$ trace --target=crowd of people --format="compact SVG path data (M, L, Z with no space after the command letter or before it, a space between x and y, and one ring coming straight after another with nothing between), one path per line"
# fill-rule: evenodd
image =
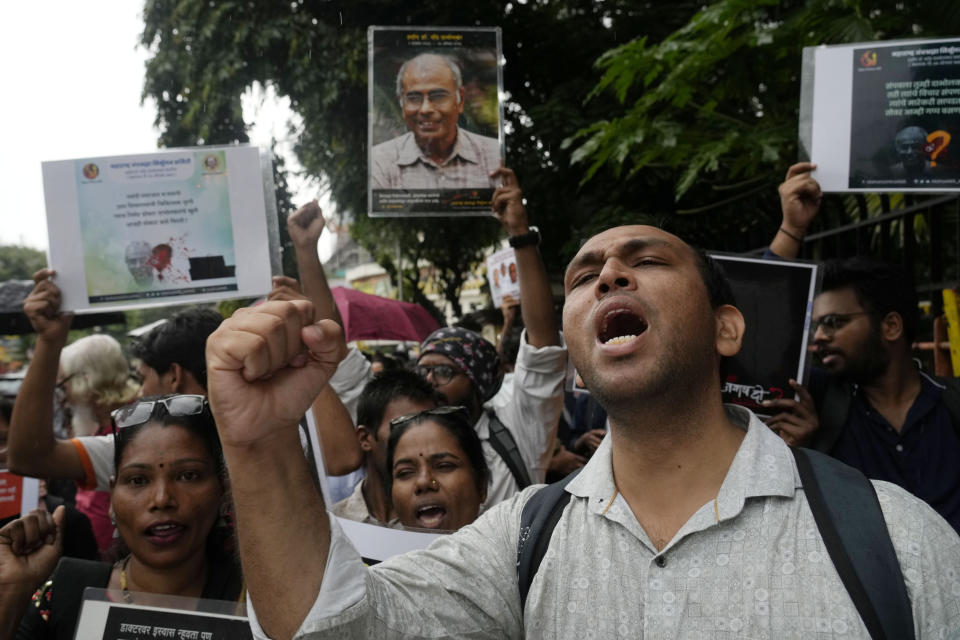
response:
M6 638L73 638L85 586L107 588L128 603L145 593L245 602L255 638L777 637L879 637L875 630L906 629L918 639L960 636L960 384L920 371L911 355L919 323L916 293L901 268L865 258L829 261L812 313L812 340L819 363L793 397L765 402L764 417L721 401L723 360L738 354L746 326L719 263L674 235L649 226L615 227L586 240L563 274L562 332L544 263L515 173L505 167L495 171L494 212L515 251L521 298L504 310L504 328L496 345L465 326L444 327L427 336L412 359L367 356L344 342L342 322L316 251L324 216L314 201L287 218L301 280L277 276L268 300L224 318L204 307L183 309L130 345L131 366L119 343L101 334L67 343L72 315L62 312L55 271L41 269L23 308L37 334L33 358L14 405L4 409L9 470L45 481L39 506L0 527L0 625ZM890 546L896 579L885 585L846 567L835 553L851 523L828 523L818 516L809 476L791 448L803 446L828 455L816 458L838 478L851 466L864 474L880 520L858 540ZM793 259L821 203L810 163L791 166L780 191L784 219L766 254L769 260ZM369 567L354 548L338 518L391 528L443 532L430 546ZM326 504L308 457L310 437L318 438L331 504ZM854 530L869 505L847 505ZM577 391L565 390L569 360L578 373ZM532 548L539 554L530 575L521 569ZM316 434L303 432L307 412L313 412ZM547 495L564 497L555 508L545 502Z

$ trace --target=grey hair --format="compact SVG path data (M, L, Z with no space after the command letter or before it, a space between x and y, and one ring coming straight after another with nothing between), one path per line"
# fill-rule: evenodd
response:
M402 99L403 93L402 78L407 67L410 63L425 57L429 57L438 58L446 64L452 73L454 79L456 99L458 104L460 100L459 90L463 87L462 74L458 64L454 59L448 56L434 53L422 53L406 61L401 65L396 78L396 95L398 99Z

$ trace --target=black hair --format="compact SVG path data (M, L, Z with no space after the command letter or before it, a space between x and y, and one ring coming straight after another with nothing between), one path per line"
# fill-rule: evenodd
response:
M707 293L712 308L716 309L724 305L736 306L736 300L722 265L699 247L691 247L696 259L696 264Z
M0 399L0 416L8 425L11 421L14 404L14 399L3 395Z
M506 365L515 365L520 346L522 332L524 327L515 325L502 335L501 342L501 362Z
M454 437L465 454L474 474L474 478L478 492L482 497L486 493L490 475L480 440L464 412L458 412L441 415L434 415L424 412L416 417L391 428L389 439L387 445L387 467L392 484L394 458L397 446L403 435L413 426L426 421L433 421L445 428Z
M897 312L902 318L904 334L908 343L912 343L916 337L920 320L917 294L907 274L898 266L869 257L859 256L857 257L829 260L823 264L823 274L822 287L823 292L849 288L855 292L859 304L873 315L874 326L878 326L882 317L891 312Z
M177 363L184 369L190 372L201 386L206 390L206 381L205 344L207 339L219 326L223 319L219 313L211 309L202 307L193 307L180 312L133 343L131 353L161 375L165 374L173 363Z
M736 306L736 300L722 265L716 260L710 256L701 248L691 246L701 278L706 289L711 308L715 310L721 306L726 305ZM721 356L719 364L719 374L721 387L725 384L730 360L729 356Z
M200 414L181 416L172 416L163 409L155 409L155 412L145 424L159 424L164 427L174 425L183 427L201 440L215 465L216 471L222 483L226 483L226 469L222 453L222 449L217 430L209 405L206 405ZM143 425L118 428L115 432L114 469L115 474L119 468L123 453L127 447L136 437L141 430ZM169 398L178 394L171 394L159 396L152 396L139 399L133 404Z
M400 362L392 356L378 351L377 351L367 357L371 363L375 363L380 362L383 366L383 370L386 371L397 369L402 367Z
M373 379L365 386L358 400L357 415L357 424L364 426L369 430L375 439L388 405L393 400L403 398L418 402L437 402L437 393L428 381L414 372L406 369L385 370L380 376Z
M228 521L224 524L215 524L208 535L206 548L209 558L215 561L226 561L239 565L233 524L230 520L233 512L226 467L222 452L222 448L214 419L207 403L200 414L185 416L172 416L164 410L158 410L142 425L121 428L115 430L114 473L116 477L124 451L146 424L160 425L164 427L175 425L184 428L200 439L213 460L216 473L223 489L225 503L228 507ZM107 554L108 559L119 560L131 552L124 541L119 536ZM142 402L168 398L178 394L169 394L142 398L136 402Z

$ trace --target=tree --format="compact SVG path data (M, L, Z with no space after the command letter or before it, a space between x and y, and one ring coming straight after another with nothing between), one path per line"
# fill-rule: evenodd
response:
M565 141L573 150L572 160L587 169L583 180L589 181L607 173L628 181L643 180L651 174L671 175L674 205L663 207L685 234L708 246L737 251L765 244L780 218L775 189L786 168L798 158L797 131L802 47L811 45L950 35L960 30L960 12L948 4L921 1L813 0L805 2L772 0L720 0L695 13L686 24L662 40L641 36L605 52L596 63L602 75L588 98L614 97L619 105L609 117L595 121ZM856 201L834 206L856 208Z
M47 266L47 260L44 252L26 246L10 245L0 246L0 282L13 279L31 279L34 272Z
M254 82L275 86L278 94L287 96L304 123L295 150L307 173L324 179L339 210L352 225L351 234L393 274L397 241L403 254L405 282L417 283L416 258L429 259L443 275L445 299L455 302L464 277L500 233L496 223L486 219L367 219L366 214L367 25L499 25L503 31L506 93L505 128L509 163L517 172L529 201L530 215L544 235L542 250L552 273L558 276L584 228L642 210L638 203L665 200L662 176L650 175L645 181L625 182L612 175L598 176L582 187L583 168L571 166L562 142L579 129L605 117L617 101L603 95L583 104L597 77L591 64L602 53L640 31L660 40L685 23L700 5L684 0L668 4L582 0L503 2L483 0L468 3L437 0L409 3L400 0L298 1L289 3L209 2L198 0L147 0L142 42L150 51L144 95L158 100L162 144L246 140L240 120L239 95Z

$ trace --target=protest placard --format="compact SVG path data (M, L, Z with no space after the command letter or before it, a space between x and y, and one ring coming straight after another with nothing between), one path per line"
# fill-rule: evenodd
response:
M56 281L63 295L62 309L81 313L104 309L119 309L265 295L271 288L272 254L277 254L275 218L268 215L267 199L275 198L272 189L265 189L259 149L248 147L203 147L137 155L77 159L42 163L49 239L49 265L57 271Z
M496 252L486 258L486 262L488 283L490 288L493 304L497 308L501 307L505 297L510 297L519 302L520 297L520 291L515 253L514 249L507 248Z
M501 166L503 157L501 50L500 28L420 27L371 27L368 31L369 65L368 161L369 171L368 209L371 216L444 216L489 215L495 183L489 174Z
M24 515L37 508L39 503L39 480L35 478L27 478L12 473L4 468L0 468L0 520L14 516Z
M723 388L723 401L744 406L763 414L762 401L795 396L788 382L791 378L803 383L810 361L808 351L810 318L812 303L818 284L818 266L813 263L755 259L729 255L713 254L723 267L733 291L737 307L744 316L746 327L740 352L729 360Z
M75 638L87 640L154 640L161 638L176 640L252 640L252 633L243 603L101 589L86 588L78 620Z
M801 156L819 165L814 175L824 191L955 191L960 190L960 98L960 39L876 42L804 49L801 91L800 131Z

